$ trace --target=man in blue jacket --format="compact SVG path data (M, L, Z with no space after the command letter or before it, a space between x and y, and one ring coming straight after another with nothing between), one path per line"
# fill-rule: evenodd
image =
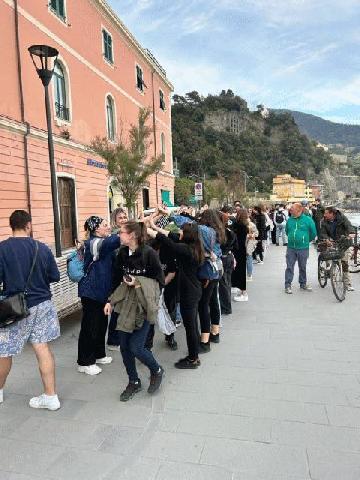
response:
M309 245L312 240L314 240L317 234L315 224L311 217L303 213L303 206L299 203L294 203L291 209L291 217L287 220L286 227L286 232L288 239L286 258L287 267L285 273L285 293L292 294L292 290L291 285L293 280L295 263L298 262L299 274L299 282L301 290L312 291L311 286L307 284L306 269L307 260L309 256Z
M26 299L30 314L29 316L0 330L0 403L3 403L3 388L12 365L12 357L20 353L27 342L31 343L37 358L44 389L44 394L30 399L29 406L33 408L44 408L50 410L56 410L60 408L60 403L55 390L55 368L54 357L47 343L60 336L60 329L56 310L51 300L50 283L60 281L60 274L52 253L46 245L31 238L31 217L25 210L15 210L10 217L10 226L12 230L12 237L0 243L0 281L3 285L3 296L8 297L23 292L35 257L34 267L27 290Z

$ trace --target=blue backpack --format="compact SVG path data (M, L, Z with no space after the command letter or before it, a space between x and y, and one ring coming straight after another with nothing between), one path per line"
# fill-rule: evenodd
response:
M84 256L83 251L80 249L71 253L67 258L67 274L69 278L72 282L77 283L83 278L85 274L84 269Z

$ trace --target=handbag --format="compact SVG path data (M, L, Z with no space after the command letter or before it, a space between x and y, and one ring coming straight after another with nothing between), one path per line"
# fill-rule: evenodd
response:
M0 301L0 328L5 328L14 323L29 316L30 312L27 303L26 298L27 294L27 290L29 286L36 262L38 251L38 242L35 242L35 253L32 264L30 272L23 291L14 295L5 298Z
M158 325L160 332L166 335L170 335L176 331L176 328L172 320L165 304L164 297L164 293L162 292L160 296L159 303L158 318L157 316Z

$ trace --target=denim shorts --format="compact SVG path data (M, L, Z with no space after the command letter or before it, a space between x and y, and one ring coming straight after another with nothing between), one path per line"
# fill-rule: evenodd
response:
M30 315L23 319L6 328L0 328L0 357L7 357L16 355L20 353L27 342L34 343L46 343L60 337L60 328L57 313L54 304L50 299L30 308Z

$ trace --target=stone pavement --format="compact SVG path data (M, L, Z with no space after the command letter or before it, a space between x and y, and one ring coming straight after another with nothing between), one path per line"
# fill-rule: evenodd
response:
M117 354L112 365L104 366L103 373L94 378L77 373L75 363L79 318L70 318L62 322L62 337L54 343L57 366L58 389L62 407L58 412L36 411L27 406L29 397L41 393L41 386L32 352L28 349L16 360L5 390L5 402L0 407L0 480L60 479L113 480L354 480L360 480L360 332L359 309L360 275L353 275L356 289L341 305L336 301L329 286L323 290L316 285L316 256L312 250L310 280L315 288L313 293L299 291L296 285L292 296L283 294L284 247L271 247L264 265L255 266L254 282L249 285L249 303L234 304L234 315L224 317L221 344L212 346L211 353L201 357L202 367L195 371L174 370L173 362L185 353L183 328L176 335L181 345L178 352L169 352L158 334L155 351L167 374L161 392L151 398L144 390L128 403L119 403L119 393L126 384L123 366ZM143 383L147 384L148 372L140 367Z

